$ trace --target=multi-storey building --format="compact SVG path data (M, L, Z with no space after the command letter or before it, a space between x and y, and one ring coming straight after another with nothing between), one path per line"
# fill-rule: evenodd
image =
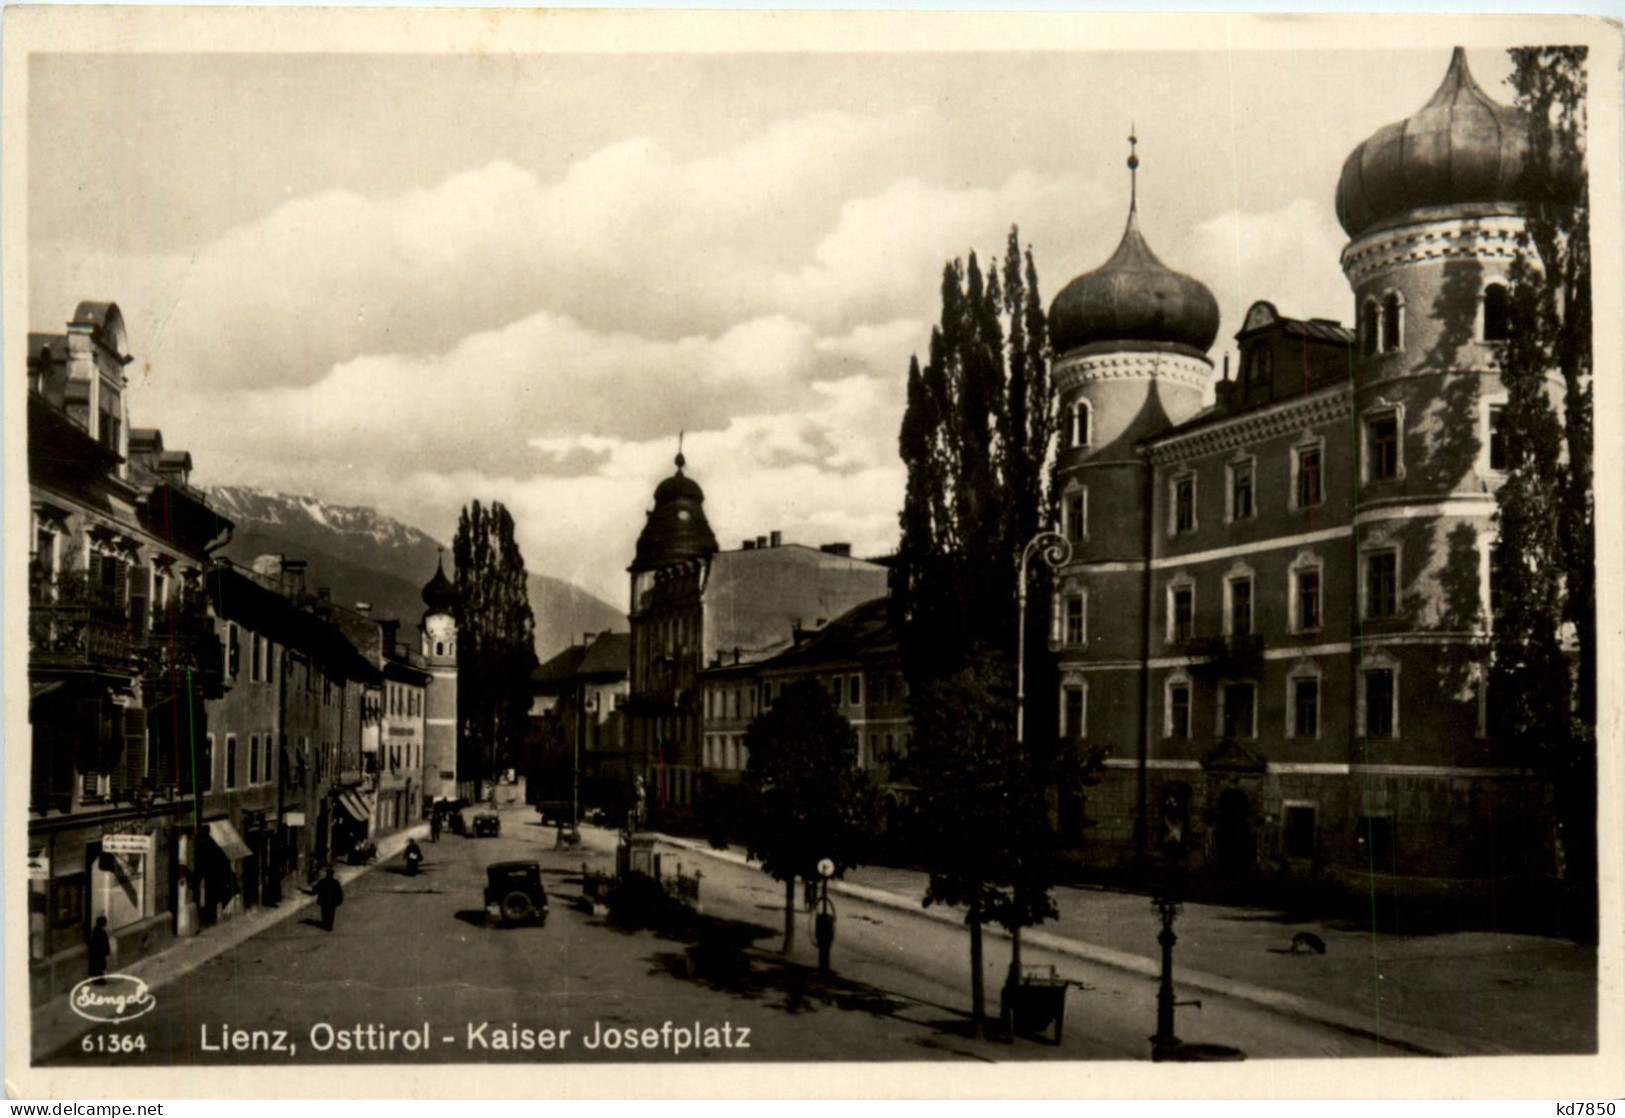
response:
M911 732L899 645L891 620L888 597L880 597L861 603L817 630L795 630L790 648L759 662L716 665L701 672L703 723L702 767L713 780L737 781L750 761L746 737L752 719L769 708L786 687L803 680L815 680L829 692L833 706L853 726L857 740L859 766L871 774L881 795L883 823L894 828L908 791L892 783L891 767L907 753Z
M1511 765L1486 718L1485 643L1492 603L1489 560L1502 461L1496 345L1506 336L1506 282L1524 220L1519 174L1530 141L1529 122L1476 86L1458 49L1439 89L1415 116L1377 131L1348 157L1337 191L1337 213L1350 238L1342 256L1358 325L1286 318L1269 302L1254 303L1237 335L1239 368L1205 405L1219 314L1205 286L1162 265L1143 238L1134 200L1121 245L1101 268L1071 281L1055 298L1050 319L1064 437L1059 466L1062 530L1073 540L1073 561L1061 572L1057 619L1062 739L1110 748L1105 779L1091 792L1089 844L1097 858L1113 861L1178 836L1209 871L1237 877L1262 872L1418 886L1550 873L1557 852L1544 820L1549 790Z
M648 813L655 818L690 814L698 797L704 736L698 673L709 664L756 662L787 648L796 627L819 627L853 607L887 592L888 570L882 565L854 558L838 544L827 550L784 544L778 532L746 542L739 550L721 551L704 514L702 489L684 473L685 459L679 453L676 473L659 483L630 567L630 696L627 707L633 763L643 778Z
M625 707L628 694L629 634L606 631L584 635L583 643L570 646L538 667L533 676L532 728L527 747L526 799L537 806L576 803L584 810L598 807L618 819L631 802L634 791L632 767L628 764Z
M29 335L28 456L32 521L28 613L30 762L28 912L31 976L37 991L56 989L84 975L85 938L98 917L105 917L122 960L136 958L192 927L197 836L195 758L206 746L206 702L222 694L222 647L203 584L211 546L224 541L231 528L189 483L190 458L182 451L165 450L158 431L131 431L127 415L127 338L117 305L81 302L64 334Z

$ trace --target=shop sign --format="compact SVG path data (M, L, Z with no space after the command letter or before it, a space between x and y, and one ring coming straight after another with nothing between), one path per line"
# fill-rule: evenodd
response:
M143 834L106 834L101 839L102 853L107 854L134 855L144 855L149 853L151 836Z

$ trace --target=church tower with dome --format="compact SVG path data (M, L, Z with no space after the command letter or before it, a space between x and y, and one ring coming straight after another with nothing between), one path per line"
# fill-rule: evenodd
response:
M457 593L454 585L444 572L442 557L434 574L420 592L426 609L419 624L421 651L432 680L425 692L423 786L425 795L436 800L472 797L472 787L460 792L458 776L457 687L457 629L455 615Z
M1237 373L1213 381L1207 351L1218 331L1218 309L1205 286L1162 265L1141 235L1132 187L1129 224L1113 257L1057 294L1050 317L1062 435L1057 464L1062 528L1074 547L1054 603L1063 743L1107 749L1106 768L1084 804L1061 801L1061 834L1091 861L1122 866L1177 845L1195 871L1226 882L1273 880L1403 892L1446 880L1460 897L1527 897L1530 884L1552 876L1558 855L1547 784L1515 768L1495 740L1483 656L1494 599L1495 496L1504 476L1497 349L1507 335L1507 283L1527 211L1522 172L1532 142L1529 120L1482 91L1457 48L1434 95L1411 117L1380 128L1347 156L1335 196L1355 325L1289 317L1268 301L1253 302L1236 330Z

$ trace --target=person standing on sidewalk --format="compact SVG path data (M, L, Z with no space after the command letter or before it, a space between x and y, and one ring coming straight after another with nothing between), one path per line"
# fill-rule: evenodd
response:
M107 965L111 952L110 938L107 929L107 917L98 916L88 939L87 950L90 977L95 980L95 985L104 985Z
M317 904L321 913L321 924L324 930L329 931L333 930L334 916L337 907L343 903L343 892L342 887L335 877L333 867L329 864L322 879L317 882L315 889Z

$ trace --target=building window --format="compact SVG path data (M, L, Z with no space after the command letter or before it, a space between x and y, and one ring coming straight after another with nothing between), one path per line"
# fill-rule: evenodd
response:
M1508 460L1504 427L1504 404L1495 404L1488 408L1487 419L1488 468L1492 471L1503 472L1508 469Z
M1250 458L1229 464L1228 519L1233 521L1251 519L1254 515L1255 510L1254 501L1254 462Z
M1067 539L1074 542L1083 541L1087 536L1087 490L1077 487L1066 494L1063 504L1063 532Z
M1173 739L1186 740L1190 738L1191 718L1191 685L1186 681L1171 681L1167 687L1167 719L1165 728L1166 736Z
M227 734L225 741L224 770L224 788L233 790L237 785L237 740L235 734Z
M1255 715L1256 711L1256 685L1249 682L1224 684L1222 694L1222 717L1221 732L1224 737L1231 739L1256 737Z
M1247 357L1243 372L1245 398L1250 401L1268 397L1272 378L1272 352L1265 344L1258 344L1253 347Z
M1486 595L1487 606L1491 623L1500 611L1500 560L1498 554L1492 545L1488 560L1488 565Z
M1062 738L1081 738L1086 736L1086 686L1080 682L1069 682L1063 685L1062 696L1063 697L1061 734Z
M1318 506L1324 501L1324 484L1321 446L1318 442L1294 448L1293 461L1295 507L1300 509Z
M1082 646L1086 639L1086 620L1085 597L1080 593L1074 593L1065 597L1065 644L1074 647Z
M1228 634L1235 637L1247 637L1253 633L1253 605L1252 592L1253 582L1250 574L1230 578L1226 582L1226 617Z
M258 735L250 735L249 763L248 784L253 785L259 783L260 778L259 769L259 740Z
M849 677L849 697L850 705L856 707L862 705L862 675L854 674Z
M1397 293L1389 292L1383 300L1382 313L1382 348L1384 352L1393 352L1403 348L1403 326L1404 304Z
M1196 481L1194 475L1186 475L1174 479L1172 483L1173 501L1173 518L1172 529L1175 534L1194 531L1197 522L1195 505Z
M1300 738L1318 738L1320 727L1320 679L1315 676L1295 676L1288 681L1291 691L1291 735Z
M202 792L212 791L214 784L213 762L215 738L214 734L210 733L205 735L204 741L193 759L193 782L197 791Z
M1503 284L1490 284L1484 291L1482 313L1482 333L1484 342L1500 342L1508 340L1510 333L1510 302L1508 288Z
M1194 589L1190 584L1172 586L1169 591L1169 622L1168 639L1176 644L1190 641L1193 635Z
M1072 412L1071 437L1070 445L1075 448L1088 448L1092 442L1092 409L1088 400L1078 400Z
M1397 590L1397 553L1394 549L1369 553L1366 557L1365 588L1366 592L1365 615L1368 619L1392 618L1398 613Z
M1360 331L1362 353L1367 356L1372 356L1379 352L1379 318L1378 305L1374 299L1368 299L1361 307Z
M1292 591L1293 629L1298 632L1312 632L1321 629L1321 585L1320 570L1317 565L1294 570Z
M1357 823L1356 839L1360 854L1360 863L1366 866L1371 873L1392 873L1395 868L1395 855L1392 817L1385 815L1364 815Z
M1370 416L1366 422L1367 479L1371 481L1385 481L1400 477L1400 445L1398 416L1393 411Z
M1391 667L1367 668L1363 673L1364 689L1364 711L1365 733L1369 739L1391 739L1395 733L1395 673Z
M239 630L235 623L229 623L227 629L226 655L227 661L227 675L234 680L238 677L240 670Z
M1281 853L1287 859L1312 860L1314 856L1316 809L1313 805L1288 804L1283 806L1281 838Z

